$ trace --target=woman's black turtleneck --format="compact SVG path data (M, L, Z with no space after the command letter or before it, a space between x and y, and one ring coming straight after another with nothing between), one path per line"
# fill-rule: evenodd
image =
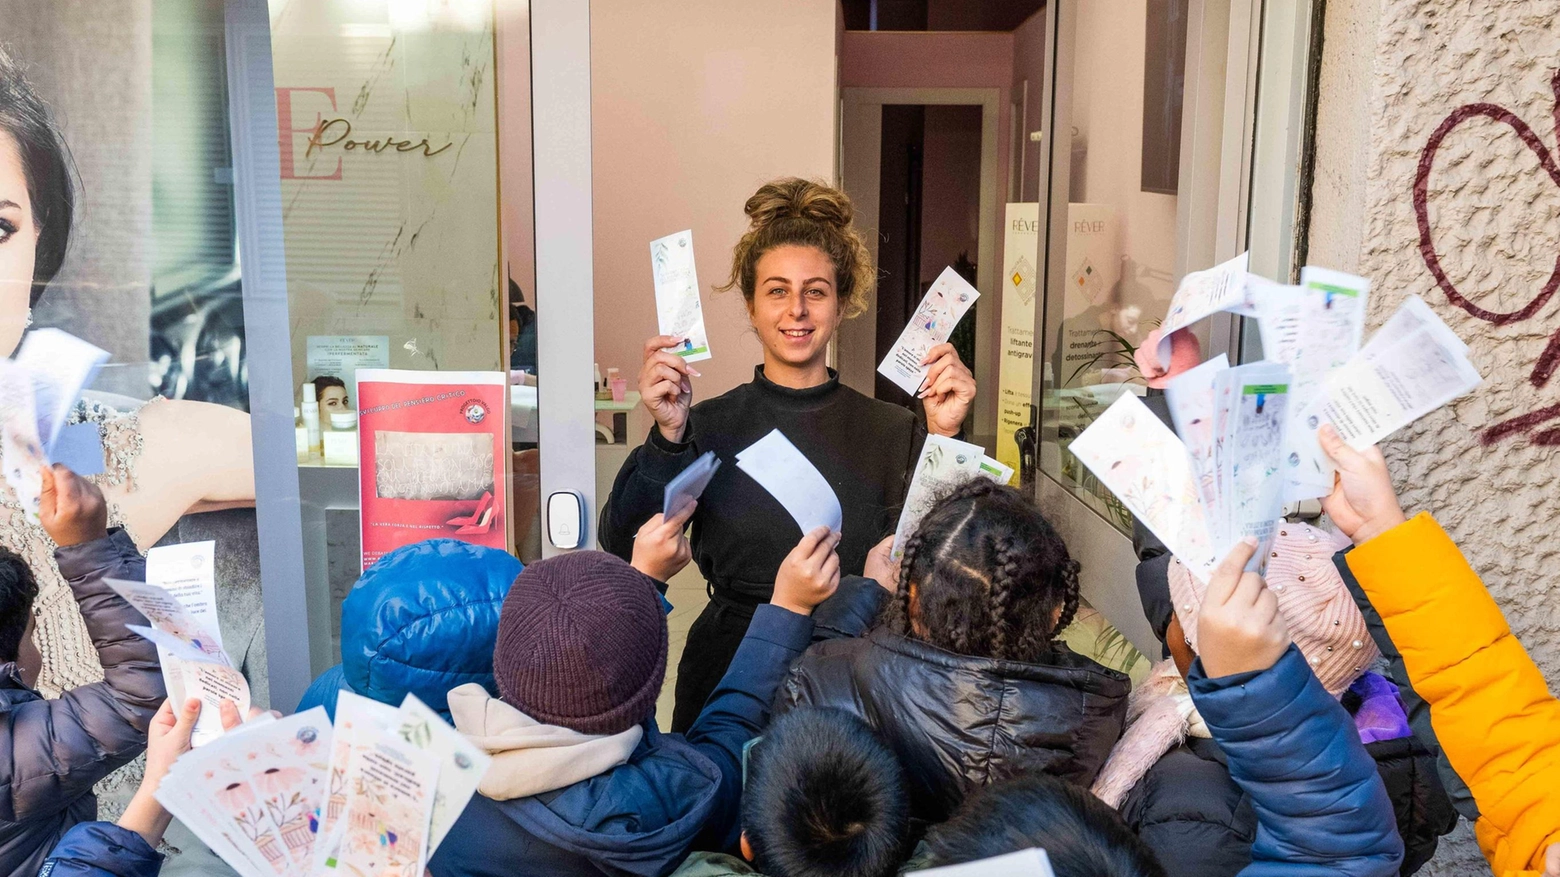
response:
M655 427L644 444L632 452L620 472L601 517L600 540L606 549L626 559L631 556L634 534L645 521L662 510L665 484L706 451L716 451L722 466L703 495L692 521L693 558L717 595L754 603L769 600L777 568L802 536L797 524L772 496L736 466L736 454L777 428L806 456L832 486L843 510L843 534L838 550L843 574L861 574L867 551L895 528L909 476L927 433L911 410L873 399L839 383L837 373L831 370L827 383L798 391L769 382L759 365L753 381L691 407L683 443L667 441Z

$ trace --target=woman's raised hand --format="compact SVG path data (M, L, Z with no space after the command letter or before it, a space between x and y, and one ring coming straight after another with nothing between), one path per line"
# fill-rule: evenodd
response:
M918 397L923 400L928 432L944 436L956 436L961 428L977 389L976 382L971 371L961 360L953 345L945 342L931 348L921 362L929 368Z
M646 340L644 350L644 362L639 375L638 388L644 405L654 418L664 438L673 442L682 442L692 397L691 378L701 375L678 355L665 352L664 348L674 347L683 341L678 337L661 335Z

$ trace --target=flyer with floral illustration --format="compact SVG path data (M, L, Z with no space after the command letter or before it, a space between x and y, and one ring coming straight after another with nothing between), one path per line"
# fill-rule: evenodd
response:
M432 538L453 538L493 548L507 548L510 540L505 487L509 450L505 426L507 376L500 372L440 372L382 369L358 369L362 565L364 570L382 555L401 546Z
M349 796L343 822L341 846L335 861L335 871L353 877L421 877L427 860L428 833L439 773L439 758L397 737L381 733L366 748L355 749L347 777Z

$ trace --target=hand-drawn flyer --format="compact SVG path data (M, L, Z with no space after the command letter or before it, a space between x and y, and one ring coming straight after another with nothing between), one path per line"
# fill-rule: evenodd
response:
M403 545L436 537L454 538L490 547L507 548L509 528L504 487L508 454L504 423L506 374L498 372L438 372L380 369L358 370L362 563L365 569L385 553Z

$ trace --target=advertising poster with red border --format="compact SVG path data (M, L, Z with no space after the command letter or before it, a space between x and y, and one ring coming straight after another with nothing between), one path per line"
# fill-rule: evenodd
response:
M359 407L362 564L365 570L383 554L401 546L432 538L452 538L499 549L506 549L508 527L505 486L507 447L504 425L506 375L500 372L441 372L383 369L359 369L356 376Z

